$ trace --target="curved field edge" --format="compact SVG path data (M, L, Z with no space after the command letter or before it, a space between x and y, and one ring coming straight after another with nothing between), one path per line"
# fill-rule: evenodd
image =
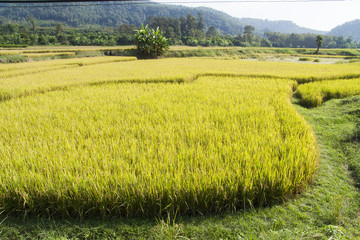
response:
M317 166L317 151L315 137L311 129L295 110L289 100L296 83L292 81L268 79L243 79L206 77L189 84L141 84L96 86L72 89L64 92L54 92L1 103L1 111L8 113L0 119L3 133L1 137L3 166L1 170L1 206L6 212L60 216L88 217L101 215L134 216L158 216L166 213L186 215L215 213L268 205L284 201L300 192L312 178Z
M356 79L344 80L339 80L325 81L315 82L304 84L299 86L297 90L297 94L300 99L300 103L304 106L311 107L317 107L323 104L323 102L327 101L331 99L338 99L356 95L360 95L360 78L354 78Z

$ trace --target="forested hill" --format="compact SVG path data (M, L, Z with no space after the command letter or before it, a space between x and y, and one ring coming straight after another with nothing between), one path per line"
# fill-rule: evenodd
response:
M336 27L329 32L329 35L340 36L348 37L352 36L353 40L360 41L360 19L358 19L356 20L350 21Z
M114 27L123 24L132 24L139 26L146 21L149 16L170 17L179 18L181 15L186 17L189 13L195 16L200 12L203 16L207 27L214 26L224 34L231 34L236 35L242 32L244 26L250 24L254 26L257 33L271 32L292 33L321 33L321 32L300 27L293 23L288 21L271 21L256 19L241 19L232 17L225 13L213 9L201 7L199 8L193 8L181 6L158 4L159 3L136 4L113 2L105 2L101 3L97 2L96 4L93 3L88 6L72 6L60 7L55 4L40 4L47 7L4 7L7 6L25 6L20 4L16 5L0 4L0 24L10 20L12 21L27 22L30 16L35 18L38 26L55 25L54 21L73 27L85 27L90 25L107 26Z
M275 21L265 20L250 18L242 18L241 17L240 22L245 25L251 25L255 27L258 31L265 32L271 32L290 33L288 34L295 33L301 34L303 33L324 34L327 32L315 30L307 28L301 27L297 25L291 21L284 21L286 20L279 21Z

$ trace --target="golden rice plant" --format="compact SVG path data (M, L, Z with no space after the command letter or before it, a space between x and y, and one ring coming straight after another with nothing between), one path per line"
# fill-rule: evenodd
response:
M103 51L114 50L118 50L131 49L136 47L134 46L110 46L105 47L101 46L60 46L58 47L54 46L50 47L44 46L45 47L37 46L35 47L29 47L21 52L25 53L46 53L67 52L84 52ZM7 50L10 51L12 50Z
M25 53L21 54L22 56L32 58L48 57L55 56L75 56L76 54L75 52L71 52L67 51L68 52L57 52L41 53Z
M32 74L40 74L44 72L54 71L58 69L77 67L81 66L101 64L113 62L119 62L132 61L136 60L136 57L94 57L92 58L79 58L65 59L61 59L42 61L31 62L12 64L6 64L0 65L0 74L1 72L0 78L5 78L9 79L11 78L20 76L20 78L26 77Z
M286 80L224 77L202 77L191 83L174 84L156 83L109 84L74 88L68 90L36 95L0 103L0 111L4 113L0 117L0 157L2 161L0 172L0 207L6 211L32 214L85 217L101 215L142 216L156 216L168 212L182 214L200 214L234 211L242 208L263 206L282 201L298 193L312 178L317 166L317 153L315 137L311 129L291 105L290 99L295 82Z
M23 53L23 51L21 50L1 50L0 48L0 56L4 56L15 55L19 55Z

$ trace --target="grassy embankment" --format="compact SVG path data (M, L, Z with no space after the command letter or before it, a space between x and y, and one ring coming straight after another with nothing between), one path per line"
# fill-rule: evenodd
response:
M347 61L357 61L360 57L360 52L356 49L321 49L320 54L314 54L315 49L295 48L280 48L246 47L201 47L179 46L171 46L169 51L162 57L168 58L191 57L202 57L238 59L257 59L263 61L270 59L298 59L304 61L316 57L316 62L323 58L327 59L331 58L340 60L344 59ZM134 46L97 47L95 46L60 46L56 47L40 46L21 49L0 49L0 63L12 63L23 62L32 60L39 61L48 59L67 58L74 58L100 56L108 55L109 56L136 56L136 50Z

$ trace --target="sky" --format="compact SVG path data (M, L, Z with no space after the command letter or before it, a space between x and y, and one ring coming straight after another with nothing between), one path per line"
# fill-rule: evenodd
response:
M243 18L255 18L273 20L290 20L300 26L317 30L328 31L337 26L351 20L360 19L360 0L186 0L182 1L178 0L154 0L152 1L164 3L176 4L193 7L203 6L208 7L222 11L234 17Z

